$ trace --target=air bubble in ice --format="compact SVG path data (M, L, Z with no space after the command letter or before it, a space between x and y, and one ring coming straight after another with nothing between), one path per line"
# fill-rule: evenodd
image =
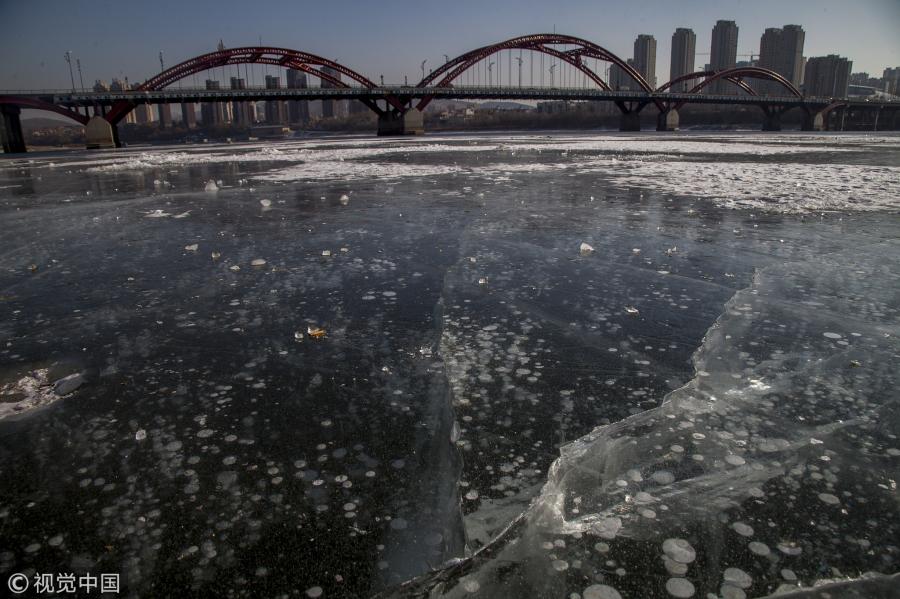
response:
M606 518L594 524L592 528L593 532L602 538L607 539L614 539L619 531L622 527L622 520L618 517L609 517L611 518Z
M829 339L841 339L842 335L832 332L825 332L824 334L823 332L823 336Z
M745 537L751 537L754 533L754 529L750 526L742 522L734 522L732 525L732 529L738 534Z
M614 588L610 586L602 584L596 584L585 588L582 594L583 599L622 599L621 594Z
M396 518L391 520L390 527L395 530L403 530L407 528L408 524L406 520L402 518Z
M770 548L765 544L757 541L753 541L748 544L748 549L753 553L760 556L768 556L771 552Z
M725 582L736 586L743 589L749 588L752 584L753 581L751 576L742 570L738 568L731 567L726 569L723 574L723 578Z
M305 593L309 598L315 599L322 596L323 592L322 587L318 586L313 586L305 591Z
M666 583L666 589L669 594L676 598L685 599L692 597L695 592L695 587L691 582L683 578L670 578Z
M746 462L741 456L730 454L725 457L725 461L729 464L735 466L740 466L745 464Z
M826 504L835 505L839 504L840 502L839 498L832 494L826 493L820 493L818 496L819 499Z
M662 547L664 553L673 560L680 563L687 564L693 562L696 557L696 552L687 540L678 538L669 538L664 541Z
M563 571L568 570L569 566L568 562L561 560L554 560L551 564L554 570L559 571Z
M663 485L671 484L675 479L674 474L669 471L661 470L662 471L657 471L651 474L651 478L657 483Z

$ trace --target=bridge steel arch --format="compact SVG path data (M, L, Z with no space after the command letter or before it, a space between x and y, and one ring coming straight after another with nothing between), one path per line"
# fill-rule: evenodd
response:
M803 95L793 84L777 72L761 67L737 67L713 72L702 81L686 93L698 93L709 84L717 80L722 79L734 83L754 96L759 95L743 81L744 77L774 81L784 87L789 93L797 98L802 99ZM687 78L696 78L697 72L668 82L665 87ZM686 102L682 101L674 107L679 111ZM701 73L711 73L705 71Z
M540 52L557 58L571 65L583 73L603 90L610 91L609 85L596 73L584 63L583 58L593 58L612 63L619 67L645 91L649 93L653 92L652 88L639 72L616 55L602 47L587 40L573 36L553 33L554 34L532 34L509 39L504 41L475 49L450 60L423 78L416 87L423 88L432 85L436 87L451 87L454 80L465 71L487 57L504 50L516 49ZM433 98L427 97L422 99L416 107L421 112ZM551 47L551 45L567 45L576 47L565 51Z
M248 64L264 64L304 71L337 87L345 88L350 86L347 82L322 70L323 66L329 68L366 88L376 88L376 84L363 75L337 62L309 53L291 49L274 47L239 47L219 50L189 59L163 71L134 88L135 91L157 91L175 82L200 72L229 65ZM118 123L134 106L132 102L123 101L115 103L105 118L113 124ZM361 100L371 109L379 114L383 112L372 100ZM399 108L403 107L396 98L388 98L389 102Z
M56 113L69 118L77 122L82 125L86 125L90 117L84 115L73 110L47 102L42 101L37 99L14 96L0 96L0 105L10 105L22 108L48 111Z
M671 80L660 86L656 89L656 93L662 93L668 91L672 86L682 82L697 79L703 79L715 76L717 71L699 71L683 75ZM723 79L739 87L749 95L757 96L757 92L750 87L742 78L736 76L726 76Z

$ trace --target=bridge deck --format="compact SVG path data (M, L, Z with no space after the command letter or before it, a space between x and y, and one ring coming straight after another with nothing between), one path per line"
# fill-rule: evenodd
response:
M180 88L169 88L157 91L85 92L58 90L0 90L0 96L26 97L62 106L73 107L108 105L124 100L139 104L195 102L283 100L360 99L377 100L392 96L397 98L414 99L429 97L449 99L495 100L546 100L652 102L660 101L669 104L681 103L796 106L801 105L823 106L838 101L854 106L881 107L900 107L899 101L873 101L861 99L814 97L729 95L686 93L654 93L577 88L477 87L420 88L407 86L372 87L276 89L256 88L215 90Z

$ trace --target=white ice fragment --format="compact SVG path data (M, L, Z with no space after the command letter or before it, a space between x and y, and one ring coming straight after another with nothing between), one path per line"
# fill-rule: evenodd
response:
M267 263L265 259L259 258L251 260L251 264L252 266L257 267L263 266Z
M842 336L840 334L832 332L827 332L823 333L823 336L829 339L841 339Z
M348 205L350 199L348 195L344 194L340 196L339 201L341 205Z
M216 192L219 190L219 186L217 184L214 180L208 180L205 185L204 190L207 192Z
M624 309L627 314L631 315L635 315L639 314L639 310L635 307L631 306L626 306Z
M766 556L770 555L771 551L769 547L764 543L756 541L748 543L748 549L753 553L759 556Z
M745 537L751 537L754 533L754 529L749 525L745 523L741 522L734 522L731 527L738 534Z
M309 598L315 599L322 596L323 592L322 587L318 586L313 586L305 591L305 593Z
M260 199L259 202L260 203L262 207L266 208L271 207L272 203L270 199Z
M237 265L233 265L229 267L229 270L236 272L240 270L240 267Z
M581 254L583 255L587 255L595 251L594 247L584 242L582 242L579 249Z
M193 244L187 245L183 248L187 251L197 251L199 246L197 243Z
M323 257L330 257L332 253L331 252L330 250L323 250L321 254L322 254Z
M147 433L145 429L140 429L136 431L135 436L135 440L140 442L141 441L145 440L147 437Z

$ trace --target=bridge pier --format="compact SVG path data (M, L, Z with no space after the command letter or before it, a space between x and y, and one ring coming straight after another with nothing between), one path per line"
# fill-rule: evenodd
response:
M401 114L389 110L378 115L378 123L377 136L386 136L421 135L424 133L423 113L416 108L411 108Z
M810 110L805 110L802 125L801 127L802 131L822 131L826 130L825 123L825 118L822 112L813 112Z
M101 116L92 116L85 127L85 136L87 149L97 149L114 148L119 147L119 143L117 126L111 123Z
M675 108L659 113L657 119L657 131L676 131L679 127L679 113Z
M20 117L21 109L17 106L4 104L0 106L0 138L5 153L24 153L27 151L22 130Z
M781 117L786 111L786 109L779 107L770 107L765 105L761 105L764 115L762 131L771 132L777 132L782 130L781 123Z

